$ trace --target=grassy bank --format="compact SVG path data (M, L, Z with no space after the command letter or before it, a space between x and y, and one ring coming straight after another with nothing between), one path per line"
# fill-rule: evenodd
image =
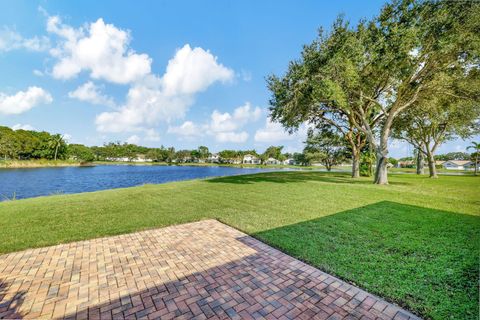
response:
M324 166L308 166L286 165L267 165L245 164L236 164L214 163L178 163L156 162L143 162L111 161L94 161L93 164L98 165L133 165L162 166L192 166L207 167L218 166L225 167L248 168L280 168L303 169L307 170L318 169L324 169ZM348 166L346 170L349 170Z
M76 166L85 165L78 161L72 160L53 160L39 159L37 160L0 160L0 168L29 168L52 167L57 167Z
M312 172L278 172L171 183L72 195L62 195L0 203L0 252L4 253L23 249L128 232L209 218L214 218L246 232L288 253L428 318L476 319L478 314L478 268L480 247L480 178L469 176L444 176L435 180L414 175L392 175L389 186L372 185L371 179L350 180L348 174Z

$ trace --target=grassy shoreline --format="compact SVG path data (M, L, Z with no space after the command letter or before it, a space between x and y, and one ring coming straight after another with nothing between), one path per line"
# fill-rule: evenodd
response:
M54 167L65 167L80 166L89 165L75 160L53 160L39 159L37 160L0 160L0 169L3 168L11 169L18 168L33 168Z
M283 251L425 317L436 319L452 318L475 319L478 309L478 257L480 253L480 214L478 198L479 178L471 176L443 176L439 179L430 179L424 176L391 174L389 186L372 185L370 177L353 180L345 173L329 173L314 171L283 171L199 180L194 180L78 194L41 197L0 203L0 253L125 233L212 218L216 219L241 230Z
M177 163L155 162L137 162L107 161L99 161L87 162L87 163L74 160L52 160L41 159L37 160L0 160L0 168L9 168L13 169L18 168L31 168L54 167L86 166L105 165L125 165L148 166L197 166L201 167L208 166L216 166L242 168L285 168L311 170L322 169L322 166L305 166L283 165L265 165L243 164L231 164L209 163Z

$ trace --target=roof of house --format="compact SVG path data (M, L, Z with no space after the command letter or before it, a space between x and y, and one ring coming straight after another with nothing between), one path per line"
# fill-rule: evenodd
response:
M459 166L463 166L467 164L471 163L471 161L465 160L450 160L443 163L452 163Z
M247 154L243 156L245 157L244 158L246 157L257 158L255 155Z

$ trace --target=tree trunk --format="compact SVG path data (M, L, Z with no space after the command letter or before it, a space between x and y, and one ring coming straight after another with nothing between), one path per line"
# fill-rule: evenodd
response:
M417 149L416 174L421 175L425 174L424 173L424 156L421 150L419 149Z
M375 177L374 184L387 185L388 183L388 174L387 170L388 158L388 134L385 134L381 140L379 145L376 149L376 160Z
M55 147L55 151L54 160L56 161L57 160L58 148L59 147L57 143L56 149Z
M328 172L330 172L332 167L330 163L328 161L327 163L326 161L325 166Z
M478 174L478 155L479 151L478 150L475 158L474 171L474 175L477 176Z
M360 176L360 152L354 150L353 152L352 163L352 178L359 178Z
M381 153L377 153L377 157L375 174L375 178L374 183L377 184L384 185L388 184L387 165L388 161L388 157L385 155Z
M429 170L429 174L430 178L438 178L438 176L436 170L434 157L432 153L430 152L426 153L428 154L427 158Z

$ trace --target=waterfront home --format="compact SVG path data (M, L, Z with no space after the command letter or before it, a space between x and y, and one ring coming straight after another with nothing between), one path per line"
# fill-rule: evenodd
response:
M445 169L452 170L470 170L474 169L474 162L466 160L448 160L450 161L446 161L442 164Z
M242 163L245 164L261 164L261 160L257 157L255 155L247 154L245 155L244 155Z
M289 158L283 161L283 165L295 165L296 163L294 159L293 158Z
M214 163L219 163L220 161L220 157L218 153L212 153L214 154L210 154L210 155L206 160L207 162Z
M278 165L282 164L282 162L274 158L271 157L267 159L265 163L265 164L272 165Z
M127 162L152 162L153 160L149 158L146 158L145 155L141 154L137 154L136 157L132 158L126 157L107 157L104 159L108 161Z

